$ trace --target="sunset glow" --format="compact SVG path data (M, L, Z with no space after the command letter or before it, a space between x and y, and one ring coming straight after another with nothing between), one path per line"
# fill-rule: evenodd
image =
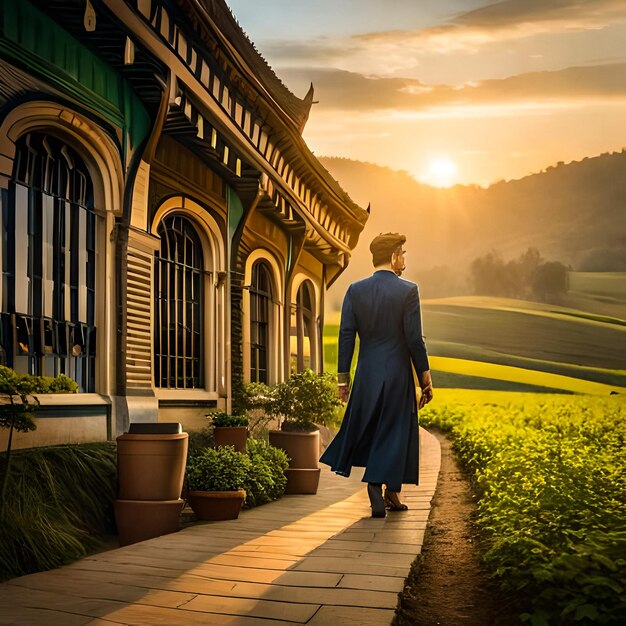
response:
M303 136L316 155L343 157L408 171L416 178L431 185L477 184L482 186L539 172L560 161L566 163L617 150L626 145L626 5L622 0L588 3L575 0L528 2L521 0L443 0L426 3L398 0L391 5L375 0L320 0L314 4L267 0L262 11L248 0L228 0L235 15L282 81L299 97L303 97L313 82L315 99ZM454 173L449 163L434 163L433 145L453 156Z
M453 161L446 157L440 157L433 160L429 163L425 174L421 177L421 181L427 184L437 187L450 187L457 183L457 166Z

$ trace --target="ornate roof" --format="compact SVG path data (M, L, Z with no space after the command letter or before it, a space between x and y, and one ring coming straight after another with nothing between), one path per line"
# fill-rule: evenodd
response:
M260 81L266 91L279 106L291 118L301 134L307 121L313 101L314 91L312 83L304 98L300 99L287 88L277 76L263 56L256 48L235 18L224 0L178 0L180 5L189 9L195 14L198 19L208 21L214 28L215 33L223 36L223 43L234 48L239 55Z

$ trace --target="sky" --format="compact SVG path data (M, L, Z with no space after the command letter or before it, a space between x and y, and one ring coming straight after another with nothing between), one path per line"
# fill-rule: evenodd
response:
M440 187L458 183L486 186L496 181L520 178L562 161L566 163L606 152L618 151L626 146L626 0L431 0L227 0L235 17L283 82L301 98L313 82L316 100L303 135L315 155L345 157L407 171L420 181Z

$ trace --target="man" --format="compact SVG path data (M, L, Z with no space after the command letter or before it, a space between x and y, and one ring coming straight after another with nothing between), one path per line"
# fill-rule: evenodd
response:
M399 501L402 483L418 483L419 449L416 392L413 373L414 367L421 390L419 409L433 398L433 390L427 352L423 338L418 286L399 277L405 269L405 236L395 233L386 233L375 237L370 246L375 270L372 276L349 286L343 302L338 348L339 396L343 401L349 400L340 430L320 459L339 475L349 476L353 466L366 467L363 481L367 482L373 517L384 517L387 510L407 510L407 506ZM354 384L349 394L350 370L357 333L361 342ZM382 484L386 484L386 492L382 494Z

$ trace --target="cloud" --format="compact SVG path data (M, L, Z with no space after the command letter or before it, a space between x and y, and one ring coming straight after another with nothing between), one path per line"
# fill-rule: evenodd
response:
M530 37L540 34L574 31L597 30L618 22L626 22L626 3L622 0L506 0L454 15L445 24L417 30L406 31L398 30L357 35L353 38L364 44L381 49L401 46L407 52L427 54L475 53L481 45Z
M514 103L528 110L569 104L587 100L602 101L617 99L626 101L626 63L595 66L573 67L562 70L526 73L502 79L493 79L456 86L441 84L425 84L417 80L404 78L368 77L358 73L339 70L314 68L304 69L287 69L279 72L285 79L313 81L316 99L324 110L371 111L393 110L400 111L420 111L444 108L501 105Z
M426 27L401 30L374 31L351 35L299 39L282 38L263 41L261 48L275 67L326 66L339 67L346 70L390 76L416 75L415 68L428 66L438 56L478 55L486 46L500 45L499 54L505 53L505 47L514 42L532 38L537 35L553 35L599 31L610 26L626 24L626 2L622 0L505 0L470 11L450 16L441 23ZM536 53L530 48L529 54Z
M549 23L564 26L568 25L597 27L609 24L615 17L626 16L626 11L622 0L503 0L470 11L457 14L451 20L454 24L458 25L488 28L507 28L521 23L532 24Z
M299 66L303 60L309 65L326 65L336 60L357 52L363 45L355 41L343 39L332 39L325 37L318 37L313 39L301 40L270 39L263 42L262 54L284 66Z

